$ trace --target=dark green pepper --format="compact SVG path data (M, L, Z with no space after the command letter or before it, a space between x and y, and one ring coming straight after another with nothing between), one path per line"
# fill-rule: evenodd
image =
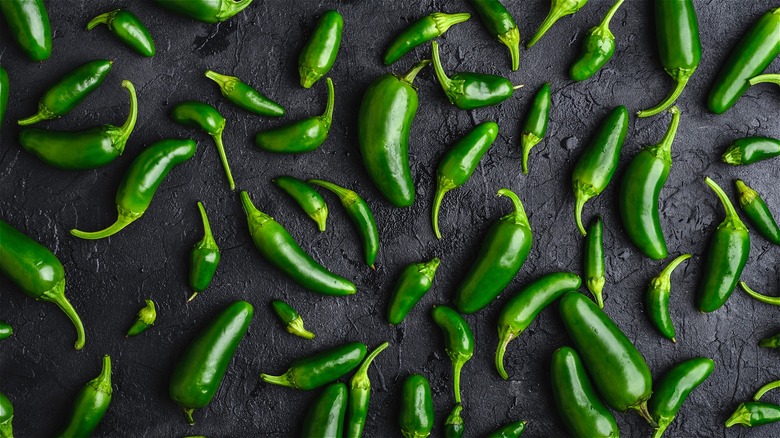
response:
M399 419L402 434L404 438L424 438L430 435L434 424L434 411L433 402L430 385L428 381L424 376L417 374L413 374L406 379L403 384L401 399L401 409Z
M780 156L780 140L766 137L744 137L733 142L721 157L722 162L735 166L751 164L772 158Z
M669 263L658 275L651 280L645 299L646 309L649 318L658 331L665 337L676 344L675 330L669 309L669 301L671 289L671 282L670 278L673 272L678 265L692 256L689 254L682 254Z
M141 55L147 57L154 57L156 50L155 45L152 37L148 29L135 14L126 9L117 9L112 11L101 14L91 20L87 25L87 30L91 30L100 24L105 24L108 28L118 39Z
M271 181L278 187L293 198L296 202L304 211L317 225L320 232L324 232L326 228L326 222L328 215L328 207L321 195L309 184L296 178L289 176L280 176Z
M624 0L617 0L614 5L610 8L604 18L598 26L592 28L587 32L583 41L583 49L582 53L572 66L570 70L570 77L576 81L582 81L591 77L605 65L613 56L615 49L615 38L609 28L610 21L621 5L623 4Z
M205 209L202 203L198 201L198 206L204 230L204 236L199 242L195 244L191 251L190 258L189 284L194 293L188 298L187 302L192 301L197 295L208 287L213 278L219 263L221 255L219 248L214 239Z
M760 340L759 342L759 346L765 348L776 348L780 347L780 333L771 336Z
M399 34L396 37L385 52L384 63L389 66L413 49L444 34L453 25L467 21L472 15L468 13L464 13L448 14L439 12L435 12L416 21L409 25Z
M460 403L457 403L448 416L445 421L444 432L445 438L461 438L465 431L464 421L460 415L463 407Z
M746 293L755 299L764 303L772 305L780 306L780 297L773 297L761 294L751 289L745 282L741 281L739 283L740 285Z
M738 179L735 183L738 193L738 197L739 203L743 211L760 235L776 245L780 245L780 230L767 205L756 191L746 185L743 181Z
M428 262L414 263L406 266L399 276L393 291L388 308L387 318L388 322L395 325L400 324L411 310L428 291L432 285L436 271L440 263L440 258L434 258Z
M690 394L696 388L707 379L714 369L714 362L708 358L698 357L679 363L670 370L656 383L653 394L648 405L649 412L658 425L652 438L660 438L668 426L674 419L682 404Z
M348 401L348 394L346 384L339 382L331 384L327 387L322 392L309 407L303 421L301 437L341 438L343 434L344 419Z
M67 438L88 437L97 427L104 416L111 402L113 390L111 380L111 358L106 354L103 358L101 373L94 379L88 382L76 396L68 425L57 437Z
M371 388L371 384L368 374L368 369L375 358L390 345L386 341L374 349L365 359L351 380L347 410L347 438L360 438L362 435L369 407Z
M352 342L321 351L308 357L295 360L284 374L278 375L260 374L260 379L267 383L303 390L311 390L337 380L351 371L361 363L367 352L366 346L359 342Z
M280 117L285 115L286 111L282 106L268 98L236 77L232 76L224 75L209 70L205 72L205 76L215 82L219 87L222 95L235 105L252 113L268 117Z
M322 14L306 44L299 55L299 68L300 82L303 87L308 89L321 78L329 72L335 62L341 43L344 21L342 15L333 9Z
M52 50L52 34L48 15L43 0L2 0L0 4L0 12L4 17L10 33L18 45L31 61L43 61L49 58Z
M170 139L158 141L140 153L131 164L120 183L115 199L117 208L118 217L114 224L102 230L93 232L86 232L75 229L69 230L73 236L90 240L101 239L114 235L141 217L148 208L158 188L173 167L190 159L196 153L196 142L189 139Z
M8 338L13 335L13 329L11 325L3 321L0 321L0 340L4 340Z
M136 320L127 332L126 336L135 336L143 332L153 325L154 325L157 316L155 303L149 299L145 299L146 306L138 311Z
M487 438L518 438L524 432L527 422L525 421L516 421L504 425L487 435Z
M772 83L780 86L780 74L765 74L759 75L752 78L747 82L752 86L761 83Z
M551 0L551 6L549 12L537 31L528 42L526 47L530 48L537 43L552 26L560 19L566 16L571 15L577 12L586 4L588 0Z
M738 424L747 427L755 427L780 421L780 406L774 404L762 402L745 402L740 404L731 416L726 420L725 425L728 428Z
M0 126L1 128L6 111L7 105L9 98L9 77L6 70L0 65Z
M483 24L492 35L507 47L510 53L512 70L515 71L519 69L519 52L520 36L518 27L513 17L499 0L469 0L470 4L477 12Z
M271 304L274 311L278 317L285 325L286 330L291 334L310 340L315 338L315 334L305 329L303 320L296 310L284 301L278 300L273 300Z
M211 23L217 23L228 20L249 6L253 0L155 0L156 3L176 13L202 22Z
M443 305L433 307L431 315L434 321L440 328L444 334L445 350L452 363L453 368L454 396L456 403L461 403L460 384L461 369L473 356L475 346L473 334L466 320L451 308Z
M599 308L604 308L603 293L603 288L606 283L605 269L605 260L603 244L603 221L601 215L598 215L591 221L585 241L585 252L583 257L586 286L593 296L598 304Z
M522 172L528 175L528 161L530 150L542 140L547 131L551 102L551 95L550 84L549 82L542 85L536 94L524 123L521 136L522 158Z
M13 429L12 424L14 413L13 403L0 391L0 438L13 438Z
M222 134L226 124L226 120L213 106L197 101L188 101L176 105L171 113L171 118L176 122L189 127L197 127L204 131L212 137L215 143L231 190L235 190L235 184L229 164L226 155L222 139Z

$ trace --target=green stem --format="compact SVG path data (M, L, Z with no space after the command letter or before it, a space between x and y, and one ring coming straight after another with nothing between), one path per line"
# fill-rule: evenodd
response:
M772 297L761 294L751 289L743 280L739 282L740 285L746 293L755 299L764 303L772 305L780 306L780 297Z
M238 78L231 76L220 74L211 70L207 70L205 73L205 76L215 82L219 87L223 96L227 96L233 88L238 80Z
M754 190L748 186L741 180L735 180L735 185L738 192L740 204L746 205L754 201L758 197L758 193Z
M432 209L432 224L435 236L438 240L442 238L439 227L438 219L440 207L444 196L449 191L456 187L452 180L443 176L439 176L437 183L437 187Z
M192 301L197 296L199 292L195 291L187 300L186 302L188 303Z
M70 232L73 236L84 239L91 240L95 240L105 238L114 235L139 218L144 214L142 213L136 213L123 210L125 209L118 208L118 218L113 224L103 230L91 232L87 232L76 229L71 229Z
M508 330L500 330L499 337L499 341L495 356L495 365L497 370L499 374L504 380L508 380L508 374L505 370L504 365L504 358L507 346L513 340L519 335Z
M334 193L340 200L345 207L348 207L356 202L358 197L356 192L353 191L324 180L314 179L306 181L307 182L324 188Z
M56 304L61 310L71 321L76 331L77 337L74 347L77 350L81 350L85 344L85 333L81 319L68 299L64 296L65 282L63 280L48 291L43 293L41 299Z
M514 212L506 216L512 216L515 223L519 225L523 225L530 228L530 225L522 203L519 198L515 193L510 190L506 188L502 188L497 191L497 196L504 196L510 199L512 203L514 208Z
M204 236L199 245L202 248L216 248L217 246L213 236L208 217L207 216L204 205L199 200L197 203L202 221L203 226L204 230Z
M679 124L680 118L680 112L678 106L674 106L669 109L669 111L672 115L672 119L670 124L666 132L664 137L657 147L664 151L671 152L672 144L676 135Z
M413 66L407 73L399 77L400 80L407 83L411 85L419 72L426 66L431 63L431 60L426 59L420 61Z
M351 388L361 388L366 389L370 388L370 381L368 375L368 368L376 357L389 346L389 342L384 342L374 349L365 359L354 375L351 381Z
M333 114L335 101L335 94L333 82L330 77L326 77L326 82L328 93L326 108L324 112L320 117L320 122L325 126L326 130L330 128L332 121Z
M437 78L441 86L445 90L450 90L452 81L445 73L441 64L438 46L438 42L434 41L432 43L432 54L434 71Z
M654 433L652 438L661 438L663 434L667 428L670 423L667 419L667 421L659 420L658 425L658 427L654 429Z
M680 73L678 77L675 78L676 82L676 85L672 92L662 101L658 104L650 109L638 111L636 115L640 118L649 117L658 114L666 109L668 106L673 104L682 92L691 76L695 70L695 67L694 69Z
M733 205L725 193L713 180L708 177L705 177L705 182L716 194L720 200L723 206L726 213L726 220L734 224L735 228L744 227Z
M599 27L603 29L608 31L611 20L624 1L625 0L618 0L608 11L606 15L600 24Z
M104 24L108 25L112 21L118 10L108 12L104 13L97 16L88 22L86 29L91 31L95 27L100 24Z
M759 75L753 78L748 81L750 85L754 85L760 83L772 83L780 85L780 74L762 74L764 75Z
M512 71L517 71L519 68L519 49L520 37L519 30L516 26L505 33L497 36L497 39L507 47L510 52L511 61L512 67Z
M587 236L587 232L582 222L582 210L585 204L590 198L579 192L575 192L575 218L576 224L582 236Z
M260 379L264 382L287 387L296 388L290 381L286 372L285 374L277 376L273 375L264 374L260 374Z
M461 370L465 362L461 360L452 360L453 369L454 393L455 403L460 404L461 402L461 397L460 384Z
M741 403L730 417L729 417L725 423L725 427L729 428L737 424L749 426L750 424L750 419L751 415L749 411L745 407L744 403Z
M670 282L670 278L673 272L677 267L680 264L684 261L691 258L691 254L682 254L677 257L671 262L660 272L656 278L663 279L668 283Z
M532 148L538 144L542 139L533 133L529 132L523 132L521 137L522 159L522 170L523 174L528 174L528 161L530 152Z
M94 379L90 382L95 389L100 392L111 395L112 394L111 377L112 370L111 359L109 355L104 355L102 362L102 369L100 374Z
M467 21L471 17L471 13L458 13L450 14L438 12L431 14L431 19L432 18L439 34L440 35L445 33L448 29L454 25Z
M315 334L305 329L303 321L301 317L299 317L289 322L286 327L287 331L292 334L308 340L315 339Z
M650 426L654 428L658 426L658 425L652 417L648 409L647 404L647 400L644 400L637 406L630 407L634 409L641 417L645 419Z
M114 147L118 150L120 154L124 151L125 145L136 124L138 109L137 94L134 85L128 80L123 80L121 84L123 88L127 89L130 95L130 108L128 116L124 124L120 128L117 136L113 140Z
M18 125L25 126L37 123L41 121L47 120L58 117L50 111L44 105L39 105L38 112L35 114L27 118L18 120Z
M764 385L756 392L753 398L754 401L760 401L760 398L766 393L773 389L780 387L780 380L775 380Z
M566 15L559 10L555 8L551 9L543 22L540 27L527 44L525 48L530 48L537 43L546 32L561 18Z
M194 408L182 408L186 419L187 423L191 425L195 423L193 416Z
M236 187L228 161L226 155L225 150L222 139L222 131L213 135L212 136L217 148L219 156L227 178L229 185L231 191L234 191Z

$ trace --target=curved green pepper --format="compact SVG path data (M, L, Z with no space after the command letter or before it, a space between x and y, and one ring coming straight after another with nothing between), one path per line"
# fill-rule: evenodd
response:
M780 86L780 74L762 74L752 78L747 82L752 86L761 83L772 83Z
M285 115L286 111L282 106L268 98L236 77L220 74L211 70L205 71L205 76L215 82L219 87L222 95L235 105L252 113L269 117L280 117Z
M9 98L9 77L6 70L0 65L0 126L1 128L6 111Z
M724 153L721 158L723 162L734 166L751 164L775 157L780 156L780 140L766 137L744 137L733 142Z
M483 24L492 35L507 47L510 53L512 70L515 71L519 69L519 52L520 36L518 27L514 19L507 9L503 6L499 0L469 0L470 5L475 9Z
M430 435L434 424L434 411L433 402L430 385L428 381L424 376L417 374L413 374L404 381L401 398L401 409L399 417L399 422L402 434L404 438L424 438Z
M273 300L271 304L274 311L278 317L285 325L286 330L291 334L310 340L315 338L315 334L305 329L303 320L296 310L284 301L278 300Z
M342 15L333 9L322 14L309 39L299 55L299 68L300 82L303 87L308 89L321 78L329 72L334 64L340 47L344 22Z
M158 4L176 13L202 22L211 23L216 23L228 20L249 6L253 0L153 0Z
M101 373L94 379L88 382L81 390L76 397L68 425L58 436L62 438L73 438L90 436L104 416L112 400L111 365L110 355L104 355Z
M126 336L135 336L143 332L153 325L154 325L157 316L155 303L149 299L145 299L146 306L138 311L136 320L127 332Z
M673 272L678 265L692 256L689 254L682 254L669 263L657 276L652 279L646 294L645 303L648 316L655 327L663 336L675 343L676 343L675 330L669 310L669 300L671 289L671 283L670 278Z
M13 405L9 399L0 391L0 438L13 438L13 426L12 424L14 413Z
M433 307L431 315L434 321L440 328L444 334L445 346L445 351L450 359L453 367L454 395L456 403L461 403L460 386L460 380L461 370L465 363L469 361L473 355L475 346L472 332L466 320L451 308L443 305Z
M31 61L43 61L49 58L52 50L52 34L48 15L43 0L2 0L0 4L0 11L4 17L9 30L18 45Z
M148 29L135 14L126 9L118 9L101 14L92 19L87 25L87 30L91 30L100 24L105 24L112 33L121 41L129 47L141 55L147 57L154 57L156 50L155 45L152 37Z
M352 342L321 351L311 356L293 361L287 371L281 375L260 374L260 379L267 383L303 390L310 390L332 382L347 374L359 365L363 360L367 352L366 346L359 342Z
M534 97L530 110L525 120L521 136L522 158L522 172L528 175L528 161L530 150L542 140L547 130L551 104L550 87L549 82L542 85Z
M615 49L615 38L609 28L610 21L625 0L617 0L614 5L610 8L604 18L599 25L588 30L583 41L583 52L570 69L570 77L576 81L582 81L591 77L605 65L613 56Z
M368 374L368 369L375 358L389 346L388 342L384 342L374 349L365 359L351 380L347 410L347 438L360 438L362 435L369 407L371 388L371 384Z
M652 438L660 438L668 426L674 419L682 404L694 389L706 380L714 369L714 361L708 358L698 357L679 363L670 370L656 383L654 391L648 405L649 412L658 425Z
M776 245L780 245L780 228L774 219L767 205L756 191L747 186L742 180L737 179L735 183L738 193L738 197L739 203L743 211L759 233L768 240Z
M530 48L537 43L552 26L560 19L566 16L571 15L579 11L586 4L588 0L551 0L551 6L549 12L537 31L528 42L525 48Z
M171 118L176 122L189 127L197 127L204 131L213 138L231 190L235 190L235 184L229 164L226 155L222 139L222 134L226 124L225 118L212 106L202 102L194 101L186 101L175 106L171 113Z
M301 436L306 437L341 438L343 434L344 419L348 401L348 394L346 384L339 382L335 382L325 388L322 392L309 407L303 421Z
M328 215L328 207L321 195L309 184L296 178L289 176L279 176L272 180L275 185L293 198L296 202L304 211L317 225L320 232L324 232L326 228L326 222Z
M750 288L745 282L741 281L739 283L740 285L746 293L755 299L764 303L772 305L780 306L780 297L772 297L765 295L759 293Z
M525 421L516 421L504 425L487 435L487 438L518 438L525 430L527 422Z
M747 427L755 427L780 421L780 406L773 404L762 402L746 402L740 404L731 416L726 420L725 425L728 428L738 424Z
M13 335L13 329L11 325L3 321L0 321L0 340L4 340L8 338Z
M400 324L411 310L428 291L432 285L436 271L440 263L440 258L434 258L427 262L409 264L401 273L394 287L388 308L387 318L388 322L395 325Z
M604 308L603 293L603 288L606 283L605 268L605 260L603 244L603 220L601 215L596 215L589 226L588 233L585 239L585 252L583 257L586 286L593 296L598 304L599 308Z
M202 202L198 201L197 203L201 217L204 230L204 236L199 242L195 244L191 251L190 258L189 284L194 293L188 298L187 302L191 301L196 297L198 293L204 291L209 285L213 278L219 263L221 255L219 248L214 239L206 212Z
M464 13L448 14L439 12L435 12L416 21L409 25L399 34L396 37L386 50L384 58L384 63L389 66L395 62L413 49L444 34L453 25L467 21L472 15L468 13Z

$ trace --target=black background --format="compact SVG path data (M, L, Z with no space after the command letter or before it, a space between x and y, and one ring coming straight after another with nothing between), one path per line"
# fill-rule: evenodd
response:
M581 271L582 240L575 228L569 175L578 155L610 108L623 103L631 113L660 101L674 85L658 61L650 1L626 1L611 22L618 46L614 59L591 80L575 84L566 77L586 31L599 22L612 2L592 0L576 16L564 18L531 50L521 52L521 70L510 73L507 49L489 36L476 17L451 29L439 42L446 71L476 71L503 75L526 86L499 106L466 112L450 105L428 68L417 79L421 106L411 132L410 159L418 197L411 208L395 209L381 198L362 167L356 141L356 113L366 86L381 73L404 71L431 50L424 45L388 69L380 62L385 47L407 24L434 11L473 12L464 2L260 1L224 24L208 25L177 16L149 2L132 3L132 9L152 31L158 50L154 59L140 57L113 38L104 27L85 32L87 20L126 2L47 1L54 37L52 58L42 63L29 63L0 26L0 63L10 72L12 92L0 139L0 217L53 250L66 267L67 293L86 324L87 342L83 351L73 351L73 327L54 305L31 301L5 279L0 279L0 318L13 324L16 335L0 344L0 389L14 401L17 436L51 436L64 425L77 390L99 373L101 355L109 353L114 361L114 399L95 436L289 436L297 433L307 405L318 395L259 383L258 373L282 373L294 358L355 339L373 347L386 340L391 344L370 369L373 391L366 436L398 436L399 387L409 373L424 373L433 387L437 436L452 405L450 364L429 311L433 303L448 303L490 224L511 209L508 201L493 196L501 186L515 190L524 202L535 234L531 254L517 278L491 306L467 318L477 339L476 355L462 370L467 436L480 436L510 420L529 419L527 437L564 435L552 401L549 380L549 355L568 340L554 306L543 313L522 337L511 344L506 359L510 380L502 381L493 368L497 314L509 295L540 275L557 270ZM677 346L661 337L649 324L642 303L648 281L668 262L647 260L629 243L618 221L615 183L583 209L586 221L598 212L604 215L607 264L606 311L641 350L656 378L678 361L701 355L715 359L715 372L684 404L668 436L780 436L780 426L725 430L722 424L731 411L761 385L780 376L776 351L758 348L756 341L779 330L776 308L754 301L738 290L721 310L702 316L694 304L707 241L724 216L722 207L702 179L708 174L734 197L733 178L744 178L780 216L777 160L736 169L717 160L730 141L746 135L780 136L780 95L773 85L755 86L724 116L706 112L706 95L720 65L744 31L765 11L778 5L771 1L696 1L703 51L701 64L678 103L683 116L673 149L674 165L659 203L671 257L687 251L695 256L674 274L671 309L678 332ZM117 61L104 84L69 116L40 125L53 129L78 129L106 123L121 124L127 113L127 94L118 84L128 78L137 86L140 102L139 121L123 156L104 168L79 173L50 168L18 147L16 120L34 113L40 95L63 74L96 57ZM286 226L307 251L333 271L356 281L358 294L346 298L324 297L304 290L263 261L252 244L237 194L229 191L211 139L205 133L176 126L168 115L174 103L195 98L214 104L229 121L223 137L239 189L247 189L258 206ZM211 405L195 414L197 424L189 427L168 394L169 374L186 344L222 307L239 298L255 304L256 316ZM344 40L332 74L337 92L334 123L327 141L316 152L300 155L273 155L255 149L252 139L256 131L323 112L326 94L324 81L305 91L298 83L297 57L319 14L336 7L345 18ZM91 242L70 237L68 229L99 230L115 220L114 196L119 181L136 154L154 141L168 137L192 137L200 142L196 157L171 171L144 217L112 238ZM382 242L375 272L364 266L359 238L335 197L325 193L331 212L326 233L321 234L301 210L269 181L278 174L329 179L357 190L374 209ZM445 149L484 119L498 122L502 131L468 183L446 196L441 215L443 241L435 240L429 222L436 166ZM402 266L435 256L443 258L433 288L398 328L384 320L389 292ZM188 305L188 250L203 236L195 201L204 201L223 258L211 287ZM202 72L209 69L238 76L289 109L281 121L257 117L229 105ZM553 103L548 136L530 155L531 175L520 175L519 131L533 94L544 81L552 82ZM778 293L780 249L751 231L753 248L742 278L765 294ZM631 157L644 145L658 143L671 118L665 114L647 119L632 118L616 182ZM318 337L310 342L287 334L267 304L275 297L291 302ZM536 29L550 6L547 0L507 2L526 40ZM158 303L158 325L137 338L123 337L146 297ZM624 436L649 436L650 428L635 414L615 414Z

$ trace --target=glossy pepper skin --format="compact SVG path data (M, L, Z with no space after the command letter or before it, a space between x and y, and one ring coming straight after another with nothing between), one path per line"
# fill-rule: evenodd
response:
M528 162L530 151L536 145L541 142L547 132L549 116L551 105L551 94L550 83L544 83L537 92L525 120L521 136L522 160L522 172L528 175Z
M85 339L84 330L80 317L64 294L65 288L65 278L64 267L57 257L48 249L0 219L0 271L27 295L32 298L56 304L71 321L76 329L77 338L74 349L79 350L84 347Z
M632 160L625 171L619 189L619 209L624 229L632 242L644 255L654 260L660 260L667 257L668 251L660 219L660 215L658 206L660 193L668 177L672 164L671 148L675 137L680 117L679 109L675 106L670 109L672 120L664 137L661 142L655 145L644 147Z
M391 65L413 49L442 35L452 26L467 21L472 15L468 13L447 14L440 12L435 12L416 21L409 25L400 33L396 37L387 48L384 57L384 62L387 66Z
M315 338L315 334L305 329L303 320L296 310L284 301L280 300L273 300L271 303L272 308L277 316L285 325L286 330L291 334L310 340Z
M519 54L520 36L518 27L513 17L499 0L469 0L469 4L475 9L480 19L491 35L497 39L507 47L510 53L512 71L519 70Z
M249 6L253 0L153 0L158 4L170 10L179 14L202 22L211 23L216 23L228 20Z
M780 7L770 10L763 14L747 31L732 50L721 68L708 97L708 109L715 114L721 114L733 106L749 87L748 80L764 71L780 53L780 40L777 36L780 32Z
M441 203L446 193L465 184L473 174L482 157L494 142L499 132L498 124L492 121L487 121L476 126L451 147L440 161L437 172L437 185L432 208L432 225L435 235L438 239L442 238L439 228L438 219Z
M96 378L90 381L81 389L73 403L73 409L68 424L58 436L62 438L68 438L89 437L97 427L104 416L111 402L113 392L111 378L112 369L110 356L107 355L103 357L102 371Z
M508 300L500 312L497 323L498 331L498 345L495 356L495 363L498 373L505 380L509 378L504 366L504 357L507 346L513 340L521 335L544 309L567 292L579 289L582 282L580 277L573 273L567 272L554 272L543 276L528 285Z
M566 429L573 437L619 437L619 431L615 418L596 393L579 356L574 349L564 346L554 352L551 361L551 380L555 404Z
M722 162L735 166L752 164L761 161L780 156L780 140L766 137L745 137L734 141L724 153L721 158Z
M14 410L12 402L0 391L0 438L13 438L13 427L12 423L14 414Z
M320 232L324 232L326 228L326 222L328 215L328 207L321 195L309 184L294 177L288 176L280 176L271 181L278 187L293 198L296 202L304 211L317 225Z
M148 29L135 14L126 9L117 9L112 11L100 14L87 23L87 30L91 30L101 24L105 24L108 28L119 40L139 54L146 57L154 57L156 50L152 36Z
M464 422L460 414L463 408L460 403L456 403L456 404L445 420L444 433L445 438L461 438L465 431Z
M235 105L245 110L261 116L272 117L281 117L286 114L286 110L280 105L253 88L241 81L238 77L220 74L211 70L205 71L205 76L215 82L219 87L222 95Z
M461 370L465 363L469 361L473 355L475 346L473 334L466 320L453 309L443 305L433 307L431 314L434 321L443 332L445 344L445 351L453 364L454 395L456 403L461 403L460 386L460 380Z
M605 269L605 260L603 244L603 220L601 215L597 215L592 221L588 229L588 233L585 239L584 270L586 285L598 304L599 308L604 308L603 293L603 288L606 283Z
M346 385L340 382L336 382L326 387L323 391L308 408L306 415L303 420L303 425L300 437L342 438L343 434L344 419L348 401L348 393Z
M566 16L571 15L577 12L586 4L588 0L551 0L551 6L549 12L537 31L527 43L526 47L530 48L535 45L554 24L560 19Z
M696 388L707 379L714 369L714 361L708 358L698 357L677 364L662 377L655 385L654 392L648 404L649 413L659 426L655 429L653 438L660 438L668 426L674 419L682 404L690 394Z
M4 118L9 98L9 92L10 88L9 81L9 77L6 70L0 65L0 128L2 127L2 123Z
M583 206L588 200L597 196L605 189L611 180L617 167L622 147L626 137L628 125L628 112L624 106L618 106L609 113L597 132L579 158L572 173L572 181L575 198L575 219L582 236L588 235L582 223L581 214Z
M569 72L570 77L576 81L582 81L591 77L603 67L613 56L615 49L615 38L609 28L611 20L625 0L617 0L607 13L599 25L590 29L586 34L582 46L582 52L579 57L572 66Z
M335 62L341 43L344 21L342 15L333 9L322 14L306 44L299 55L299 73L301 86L308 89L330 71Z
M484 238L482 245L474 263L456 291L455 304L460 312L465 314L474 313L491 303L512 280L519 271L530 252L533 238L530 224L520 200L515 193L508 189L501 189L497 192L497 196L507 196L513 203L514 211L506 215L493 224Z
M735 425L741 425L745 427L752 427L764 425L780 421L780 406L774 404L763 402L745 402L740 404L725 423L725 427L729 428Z
M260 374L261 380L267 383L303 390L311 390L337 380L351 371L361 363L366 355L367 349L363 343L357 342L351 342L322 351L307 357L295 360L286 372L278 376L266 374Z
M196 142L188 139L168 139L159 141L150 146L140 153L131 164L120 183L115 200L117 208L118 217L114 224L102 230L93 232L86 232L75 229L69 230L72 235L79 238L91 240L106 238L117 233L141 217L148 208L158 188L172 168L192 158L196 151Z
M740 280L739 284L748 295L757 300L763 302L767 304L773 305L780 306L780 297L773 297L761 294L757 292L752 289L744 282Z
M735 288L748 258L750 250L750 238L747 229L741 220L728 197L718 185L707 176L704 181L717 195L726 213L726 218L717 228L711 240L699 289L698 307L701 312L712 312L723 306Z
M525 421L516 421L504 425L487 435L487 438L518 438L524 432L527 422Z
M415 263L409 265L404 268L395 284L388 307L387 318L388 322L395 325L400 324L411 310L430 289L433 283L436 271L440 263L440 258L434 258L427 262Z
M202 239L193 246L190 255L189 284L194 293L188 298L188 302L195 298L197 294L205 290L210 284L214 276L220 260L221 254L218 246L213 236L206 212L202 202L198 201L197 205L199 210L204 230L204 235Z
M0 340L4 340L8 338L13 335L13 329L11 325L3 321L0 321Z
M395 207L408 207L414 203L415 191L410 169L408 156L409 132L418 107L418 96L416 90L412 84L419 71L431 62L428 59L419 62L408 72L402 76L391 74L382 75L371 83L364 94L358 114L358 141L364 165L368 174L381 194Z
M346 434L347 438L361 438L368 413L371 389L371 384L368 374L368 369L376 357L389 346L388 342L384 342L377 347L365 358L353 377L350 382L349 395L349 400L347 405Z
M413 374L406 379L403 384L401 396L401 409L399 417L399 423L401 428L401 432L404 438L424 438L430 435L434 424L434 411L433 402L430 385L428 381L424 376L417 374Z
M250 233L256 248L265 259L269 261L293 280L305 288L320 294L341 296L355 294L356 286L350 281L334 274L318 263L301 248L285 228L270 216L257 209L252 203L247 192L243 190L240 195L244 211L246 215Z
M31 61L43 61L49 58L52 50L52 34L48 15L43 0L2 0L0 4L0 12L4 17L10 33L18 45Z
M671 276L676 267L684 261L690 258L691 254L682 254L676 258L671 262L655 277L651 281L645 296L645 303L648 316L655 328L665 337L676 344L675 330L669 309L669 300L671 289Z
M177 363L172 374L169 387L169 396L182 408L188 424L194 424L193 414L194 410L206 407L211 401L219 388L231 361L252 320L254 312L252 305L245 301L235 301L217 314L189 344Z
M226 120L214 107L205 103L196 101L188 101L176 105L171 113L171 118L176 122L185 126L198 128L204 131L211 136L215 144L231 190L235 190L235 184L229 164L226 155L222 139L222 134L226 125Z
M780 229L767 205L756 191L749 187L741 180L737 179L735 182L738 194L738 199L740 206L745 214L758 232L769 241L780 246Z
M145 331L153 325L156 321L157 316L155 303L149 299L145 299L146 306L139 310L136 320L127 332L126 337L135 336Z

